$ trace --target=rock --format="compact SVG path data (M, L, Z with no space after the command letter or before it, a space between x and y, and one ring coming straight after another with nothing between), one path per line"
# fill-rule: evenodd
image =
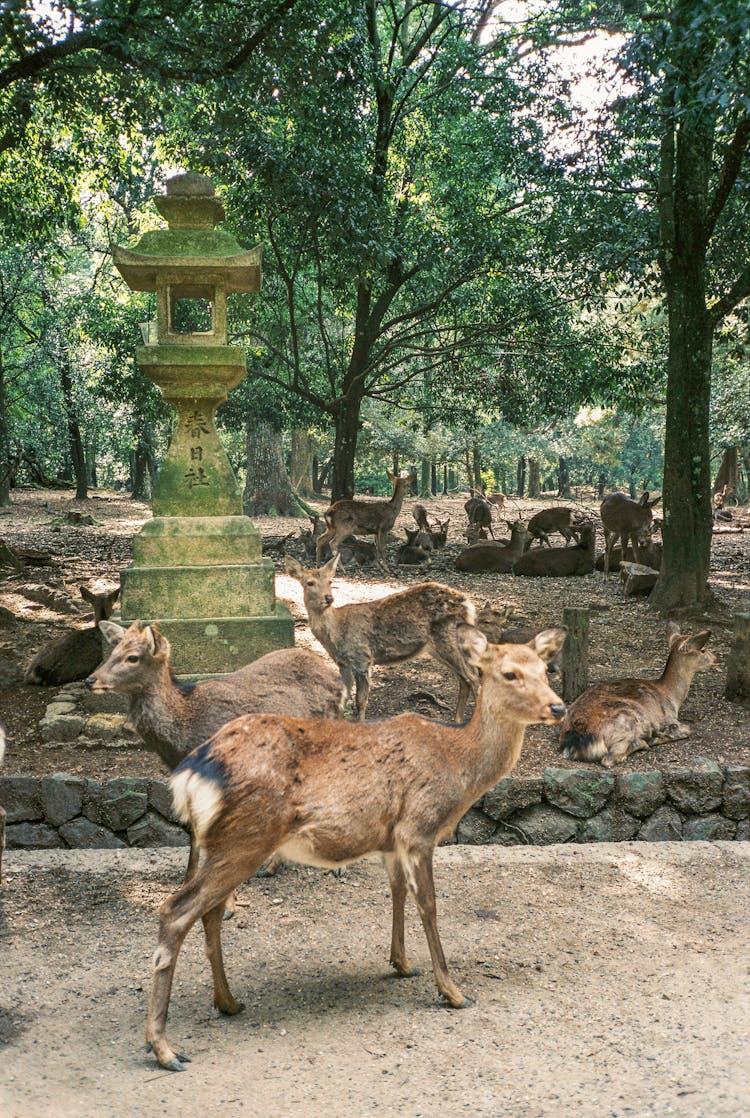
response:
M96 713L88 716L85 721L83 732L87 738L107 743L128 737L132 732L126 729L126 716L118 713Z
M83 816L79 817L61 825L58 831L70 847L87 849L100 848L125 848L126 844L109 830L96 824Z
M148 810L145 815L126 831L130 846L139 847L190 846L190 838L187 832L180 827L168 822L161 815Z
M90 783L84 813L88 819L113 831L124 831L145 814L148 804L148 782L141 778L121 778L108 781L102 786L94 782Z
M55 699L46 707L45 714L45 720L53 720L60 715L72 714L76 712L76 702L65 699Z
M735 820L744 819L750 817L750 768L742 766L732 767L728 766L725 770L725 778L722 811L724 815Z
M628 813L643 818L650 816L665 801L666 795L664 780L660 771L636 772L618 774L616 778L615 791L616 802Z
M127 715L129 708L129 697L113 692L105 692L97 693L86 690L82 693L80 700L80 709L87 714L120 714Z
M709 841L734 839L737 827L737 823L717 813L700 816L685 820L683 824L682 835L682 840L702 840Z
M471 844L483 844L489 842L495 829L495 823L480 811L475 808L470 808L460 821L456 832L457 842Z
M484 812L495 820L502 820L513 812L535 804L541 803L542 798L543 782L542 778L521 778L507 777L502 780L484 796L483 807Z
M623 561L620 566L620 575L626 595L644 594L649 593L654 586L659 576L659 572L650 568L637 563Z
M507 822L520 830L529 843L542 845L566 842L574 837L578 826L577 821L556 808L546 804L533 805L514 814Z
M61 714L51 718L44 717L40 723L41 736L44 741L50 743L65 743L74 741L80 733L84 725L84 718L76 714Z
M668 796L681 812L692 815L700 815L714 810L721 805L723 797L724 774L716 762L707 762L699 768L674 770L665 774L666 787Z
M584 822L581 827L578 834L578 841L589 842L608 842L627 841L633 839L641 826L641 820L630 814L619 805L607 806L603 811Z
M750 841L750 819L745 819L738 822L735 837L736 840L746 841Z
M148 806L173 823L178 823L179 821L174 809L173 799L168 785L163 781L153 780L149 782L148 791Z
M678 812L670 805L666 804L656 810L656 811L643 825L637 835L638 839L644 841L677 841L681 839L682 833L682 822Z
M6 844L9 849L46 849L59 848L65 845L58 833L54 828L44 823L37 823L24 822L13 825L6 826Z
M615 777L612 773L578 769L546 768L544 774L544 796L548 802L575 816L582 818L590 817L600 811L609 797L615 785Z
M56 774L50 777L43 778L40 783L40 796L46 820L55 826L59 826L80 814L86 789L87 782L82 778L65 774Z
M44 813L39 794L39 781L31 777L18 776L0 778L0 802L5 809L7 817L6 823L10 825L17 822L43 820Z

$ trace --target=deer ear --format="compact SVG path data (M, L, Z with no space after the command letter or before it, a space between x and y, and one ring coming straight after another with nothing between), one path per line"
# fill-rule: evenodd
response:
M685 641L685 646L691 648L689 649L701 650L705 647L711 635L710 629L691 636Z
M332 577L336 572L341 554L337 553L321 568L323 573Z
M157 650L157 641L154 627L146 625L143 630L143 636L151 654L154 655Z
M125 634L126 630L116 623L106 620L101 620L98 626L107 643L114 646L120 642Z
M285 556L285 567L286 573L300 581L304 576L305 570L297 560L290 556Z
M677 639L681 636L680 627L678 623L674 621L668 621L668 631L669 645L670 649L673 647Z
M529 643L529 647L533 649L545 663L549 663L562 648L567 634L567 629L563 627L556 627L539 632Z
M457 634L460 647L468 662L473 668L479 668L488 648L488 641L480 629L468 624L458 626Z

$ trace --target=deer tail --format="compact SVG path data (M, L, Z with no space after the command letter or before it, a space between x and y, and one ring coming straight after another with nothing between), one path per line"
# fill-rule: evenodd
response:
M566 758L584 761L593 761L600 760L608 751L602 738L592 733L579 733L574 727L564 731L560 743L559 750Z
M228 781L228 775L223 765L212 756L212 738L195 749L182 760L174 771L169 781L176 813L192 830L198 844L221 812L225 798L224 794Z

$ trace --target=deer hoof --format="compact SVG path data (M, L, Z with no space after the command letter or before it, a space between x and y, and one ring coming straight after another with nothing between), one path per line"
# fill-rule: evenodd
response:
M221 1014L227 1016L234 1016L245 1010L245 1003L235 1001L233 998L231 1000L221 1005L215 1003L216 1007Z
M443 1008L452 1009L462 1009L469 1008L475 1005L475 1000L465 995L461 995L461 1000L457 1002L452 1001L446 994L441 993L439 997L439 1003Z

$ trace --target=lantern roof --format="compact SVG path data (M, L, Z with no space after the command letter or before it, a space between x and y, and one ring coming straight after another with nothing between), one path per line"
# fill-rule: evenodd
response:
M182 285L221 284L228 292L256 292L260 290L262 245L244 250L232 235L213 226L225 217L222 203L215 195L213 184L206 176L187 172L167 180L166 194L154 199L156 209L168 220L168 228L146 232L133 250L113 246L113 257L116 266L132 290L156 292L159 279Z

